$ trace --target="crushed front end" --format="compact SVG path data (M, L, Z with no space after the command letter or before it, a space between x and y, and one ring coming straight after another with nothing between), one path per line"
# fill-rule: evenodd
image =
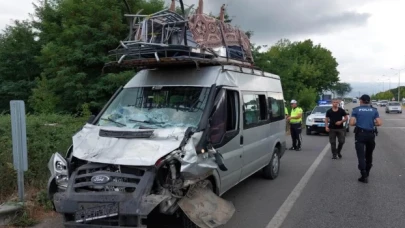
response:
M181 216L193 222L197 227L210 228L225 224L232 216L235 211L233 204L224 200L215 194L214 184L211 178L218 167L215 157L216 150L210 150L201 154L196 153L195 146L202 133L196 133L186 139L177 138L182 142L180 147L164 156L151 166L133 166L129 164L110 164L86 160L76 157L74 152L66 159L57 152L51 158L49 165L51 176L49 183L49 195L53 202L55 210L64 216L64 227L122 227L145 228L148 224L148 218L151 213ZM83 130L76 135L74 139L79 138L83 132L91 133L91 129L99 129L95 126L85 126ZM192 205L205 205L197 207ZM104 141L109 139L104 137Z
M98 227L102 226L111 227L121 226L128 227L146 227L146 219L148 214L161 202L166 198L164 195L154 195L151 191L155 179L156 171L154 167L146 167L142 168L134 167L92 163L87 163L77 168L70 176L66 190L62 192L54 193L53 200L56 211L63 214L66 227Z

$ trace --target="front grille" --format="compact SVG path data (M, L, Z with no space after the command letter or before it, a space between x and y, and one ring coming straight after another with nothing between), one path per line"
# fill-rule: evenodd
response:
M145 172L145 169L137 167L122 166L106 164L93 163L89 163L79 167L76 171L76 174L73 185L75 192L118 192L127 192L131 193L134 192L141 179ZM93 183L92 178L97 176L102 176L110 178L104 183Z
M319 122L323 123L324 122L324 118L314 118L314 122Z

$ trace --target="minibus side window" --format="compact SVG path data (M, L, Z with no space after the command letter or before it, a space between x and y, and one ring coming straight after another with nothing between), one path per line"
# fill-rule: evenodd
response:
M269 106L270 106L272 111L271 112L271 122L279 121L284 119L285 118L284 111L284 103L282 99L277 99L274 97L270 97L269 102L270 102Z
M261 94L244 94L243 96L244 108L244 129L246 129L259 126L265 124L269 122L268 109L267 107L266 96Z

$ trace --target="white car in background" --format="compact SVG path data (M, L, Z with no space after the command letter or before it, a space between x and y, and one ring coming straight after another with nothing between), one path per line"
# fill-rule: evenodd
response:
M385 110L386 113L394 113L392 112L402 114L402 107L400 103L401 102L397 102L393 101L394 102L388 102L388 103Z
M332 107L331 103L326 105L320 105L316 106L313 110L306 113L306 122L305 126L307 135L311 135L313 132L320 133L327 133L325 130L325 124L326 112ZM349 126L349 122L350 116L348 111L347 109L345 110L349 116L348 120L344 123L343 124L344 128L346 128L346 133L350 131Z

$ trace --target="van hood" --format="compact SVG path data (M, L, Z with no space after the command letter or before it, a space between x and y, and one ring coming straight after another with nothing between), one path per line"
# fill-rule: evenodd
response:
M155 164L160 158L177 149L185 136L186 128L153 129L153 135L149 138L127 138L105 137L100 136L100 130L106 130L112 132L116 131L123 132L142 132L142 130L134 129L127 129L115 127L103 127L87 124L80 131L73 136L73 156L86 161L120 165L143 166L150 166Z

